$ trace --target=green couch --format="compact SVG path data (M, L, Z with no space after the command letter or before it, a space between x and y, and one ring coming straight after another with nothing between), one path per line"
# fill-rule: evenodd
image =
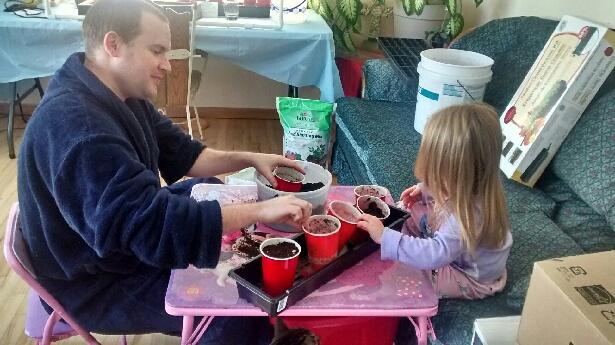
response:
M504 291L496 296L478 301L440 300L438 315L432 318L438 344L470 344L473 321L477 318L517 315L521 313L534 262L551 258L615 249L615 73L612 73L575 126L534 188L529 188L508 179L502 175L514 242L508 262L508 282ZM364 67L366 86L364 98L338 98L336 121L336 141L333 151L333 169L341 185L377 184L389 187L395 199L407 187L417 182L413 174L413 168L421 137L413 128L416 94L415 83L403 84L386 60L369 60ZM556 26L557 22L534 17L520 17L492 21L478 28L455 43L454 48L474 51L493 57L493 80L488 84L484 100L501 112L510 100Z

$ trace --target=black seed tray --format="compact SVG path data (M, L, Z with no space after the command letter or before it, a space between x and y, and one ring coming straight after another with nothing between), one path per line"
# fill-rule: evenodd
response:
M296 274L293 286L282 295L273 297L263 291L263 282L261 256L260 255L229 272L229 276L236 281L239 296L256 306L272 317L277 315L287 308L293 305L314 291L377 250L380 246L368 238L367 240L356 245L348 244L346 252L320 270L307 277ZM410 216L408 212L390 205L391 214L385 221L384 225L400 232L404 223ZM301 272L301 268L309 264L305 235L301 233L291 238L298 242L302 249L300 254L297 272Z

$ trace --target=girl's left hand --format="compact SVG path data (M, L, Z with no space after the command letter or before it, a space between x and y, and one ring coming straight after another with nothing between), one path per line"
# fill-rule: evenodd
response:
M371 215L367 214L362 214L357 217L358 225L357 223L358 228L362 229L368 232L373 241L379 244L381 243L383 233L384 229L384 226L381 220Z
M252 156L252 166L262 175L267 179L273 188L277 188L277 183L274 177L273 172L274 169L279 166L283 166L290 167L299 171L305 174L305 171L300 164L297 163L297 161L291 160L280 155L271 154L254 153Z

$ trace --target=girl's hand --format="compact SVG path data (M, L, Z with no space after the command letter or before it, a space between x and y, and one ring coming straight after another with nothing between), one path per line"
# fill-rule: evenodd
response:
M251 158L252 158L252 166L262 175L266 178L274 189L277 188L277 183L274 177L273 172L274 169L279 166L283 166L290 167L299 171L305 174L305 171L300 164L297 163L297 161L291 160L280 155L272 154L268 154L254 153Z
M410 209L416 203L421 201L422 199L422 193L420 188L419 185L415 185L405 190L401 195L400 200L406 209Z
M382 235L384 230L384 226L381 220L371 215L367 214L361 214L357 219L358 223L357 226L361 229L367 231L374 242L380 244L382 239Z

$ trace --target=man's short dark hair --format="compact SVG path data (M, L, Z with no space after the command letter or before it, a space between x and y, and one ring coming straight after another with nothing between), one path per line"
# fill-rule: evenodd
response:
M140 26L142 15L145 11L152 14L164 21L169 21L157 5L148 0L97 0L94 4L88 11L84 19L82 29L86 56L91 56L96 48L103 43L104 36L109 32L115 31L127 44L140 34Z

